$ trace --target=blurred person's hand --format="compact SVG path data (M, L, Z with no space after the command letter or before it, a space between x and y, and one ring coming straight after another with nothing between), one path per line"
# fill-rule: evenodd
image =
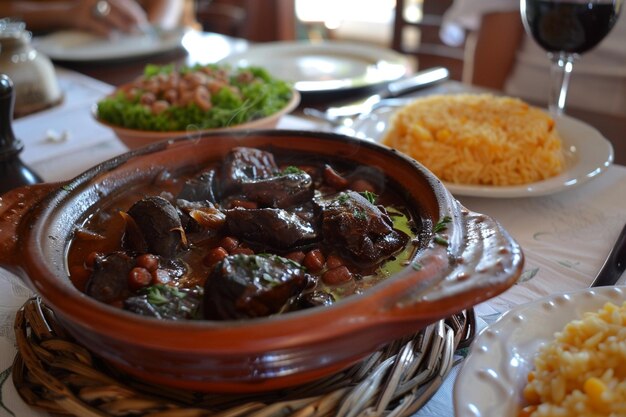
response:
M149 23L167 29L175 28L180 21L184 6L184 0L58 0L54 1L24 0L0 0L0 15L25 22L29 30L41 33L45 33L62 29L77 29L108 37L118 33L139 33L147 30Z
M116 32L123 32L128 33L137 32L148 25L148 18L146 12L138 3L133 0L83 0L75 2L69 12L72 24L75 28L95 33L102 36L110 36Z

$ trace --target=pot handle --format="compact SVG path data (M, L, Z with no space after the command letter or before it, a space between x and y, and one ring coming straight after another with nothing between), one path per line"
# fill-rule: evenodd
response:
M388 323L395 322L411 321L424 318L432 322L473 306L497 295L512 286L521 275L524 263L524 257L521 247L515 240L496 220L483 214L467 211L463 222L462 244L454 255L449 257L455 259L447 266L433 265L433 271L424 270L426 276L444 272L439 283L424 290L419 285L415 285L415 292L408 291L381 308L380 314ZM431 260L430 264L436 264Z
M0 266L17 266L20 258L17 254L18 232L19 226L25 215L45 197L49 193L61 185L58 183L44 183L20 187L9 191L0 196Z

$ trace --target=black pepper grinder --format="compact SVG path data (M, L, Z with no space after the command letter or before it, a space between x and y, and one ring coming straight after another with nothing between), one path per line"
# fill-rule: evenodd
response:
M35 184L43 180L20 160L19 154L23 149L23 143L15 137L12 127L13 112L15 99L13 83L9 77L4 74L0 74L0 194L21 186Z

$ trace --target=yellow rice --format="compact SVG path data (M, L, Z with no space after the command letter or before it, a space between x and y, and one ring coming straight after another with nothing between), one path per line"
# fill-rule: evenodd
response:
M574 416L596 417L603 416L626 416L626 326L626 302L620 307L611 303L606 303L603 308L595 312L586 313L582 318L568 323L563 330L555 335L555 340L544 346L534 360L535 368L529 375L528 382L524 389L524 396L529 405L522 409L518 416L544 417L551 416L557 417Z
M554 121L547 113L516 98L495 96L488 94L460 94L456 95L436 95L420 98L399 110L391 119L389 128L382 142L418 160L442 180L450 183L490 185L518 185L539 181L559 174L564 168L562 142L556 130Z

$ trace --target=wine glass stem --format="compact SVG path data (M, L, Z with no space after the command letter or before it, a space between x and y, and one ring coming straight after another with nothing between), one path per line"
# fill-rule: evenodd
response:
M561 115L564 113L566 98L570 79L574 61L574 54L560 53L552 56L551 76L552 88L551 86L549 109L552 114Z

